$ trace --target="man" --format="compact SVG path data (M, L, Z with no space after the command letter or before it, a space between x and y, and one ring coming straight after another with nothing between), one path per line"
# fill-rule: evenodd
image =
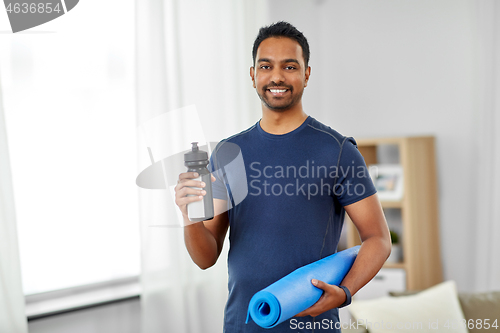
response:
M211 163L212 170L226 170L216 173L218 179L213 183L214 203L217 214L212 220L192 224L188 221L186 205L202 198L206 191L190 188L206 186L194 179L198 175L191 173L181 173L176 190L176 201L185 219L185 244L194 262L203 270L214 265L221 252L224 239L229 228L230 249L228 257L229 295L225 310L224 331L229 333L238 332L309 332L324 320L338 322L338 307L343 305L378 272L389 255L391 243L388 228L374 187L366 171L366 165L352 138L345 137L306 114L302 107L302 95L310 77L309 48L306 38L294 27L284 21L260 29L253 50L254 66L250 68L250 75L255 89L262 102L262 119L249 129L222 141L213 152ZM253 294L300 267L335 253L339 239L345 211L358 229L362 244L356 260L340 287L313 279L311 283L324 291L319 301L289 321L284 322L269 330L264 330L252 322L245 324L248 304ZM224 169L224 147L230 144L239 146L244 163L248 193L243 202L235 203L232 197L236 189L229 186L230 171Z

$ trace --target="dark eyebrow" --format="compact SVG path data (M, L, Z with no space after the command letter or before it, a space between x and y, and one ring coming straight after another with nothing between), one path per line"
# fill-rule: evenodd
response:
M297 59L293 59L292 58L288 59L284 59L281 63L287 63L291 62L300 65ZM273 62L268 58L261 58L257 60L258 63L263 62Z

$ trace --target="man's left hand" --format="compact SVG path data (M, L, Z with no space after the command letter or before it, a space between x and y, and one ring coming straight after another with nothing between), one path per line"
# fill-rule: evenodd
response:
M309 316L315 317L327 311L338 307L343 304L346 300L346 295L344 290L335 285L331 285L319 280L313 279L311 282L314 286L323 290L323 294L317 302L309 308L295 315L295 317L301 317L311 315Z

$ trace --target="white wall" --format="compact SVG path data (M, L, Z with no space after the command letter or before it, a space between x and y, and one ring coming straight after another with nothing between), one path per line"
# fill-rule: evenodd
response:
M476 77L474 46L474 10L471 0L422 0L304 1L276 0L269 2L270 22L285 20L295 25L309 40L311 51L311 78L304 94L304 111L345 135L360 137L432 134L436 136L437 144L442 255L445 279L455 279L460 290L470 290L475 278L472 272L474 239L474 147L479 143L475 141L474 85Z

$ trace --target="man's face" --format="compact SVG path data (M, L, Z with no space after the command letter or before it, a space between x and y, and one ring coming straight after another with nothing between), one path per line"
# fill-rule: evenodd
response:
M307 84L310 72L310 67L306 68L301 46L295 40L288 38L277 38L271 37L262 41L258 48L255 63L255 67L250 68L250 74L253 82L253 86L256 90L261 100L268 109L279 112L288 110L300 102L304 88Z

